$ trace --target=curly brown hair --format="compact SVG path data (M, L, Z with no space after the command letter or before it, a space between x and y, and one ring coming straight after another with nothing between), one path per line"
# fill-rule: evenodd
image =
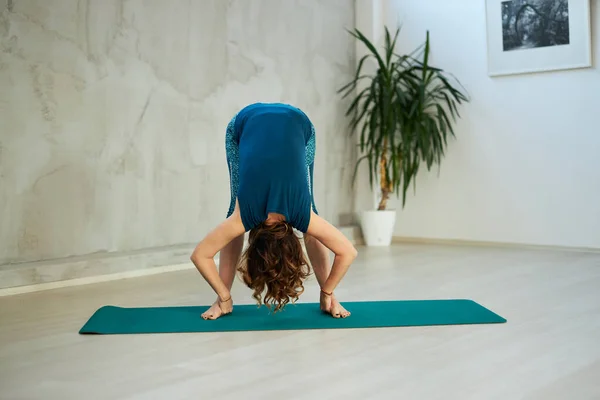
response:
M253 292L253 296L259 305L263 302L269 308L274 307L275 312L279 311L290 302L294 303L304 291L303 281L310 275L310 267L306 259L299 239L290 224L284 221L279 221L271 223L264 222L250 231L248 246L244 253L238 268L243 281ZM266 292L263 299L262 295L266 288Z

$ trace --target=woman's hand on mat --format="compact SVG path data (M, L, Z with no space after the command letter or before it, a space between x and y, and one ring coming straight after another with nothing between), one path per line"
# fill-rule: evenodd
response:
M335 318L345 318L350 316L350 312L347 311L336 299L334 294L329 295L321 292L320 297L320 307L322 311L327 313L331 315Z
M205 312L202 314L202 318L206 320L215 320L223 315L231 313L233 308L233 303L230 295L228 300L224 302L218 297L214 304Z

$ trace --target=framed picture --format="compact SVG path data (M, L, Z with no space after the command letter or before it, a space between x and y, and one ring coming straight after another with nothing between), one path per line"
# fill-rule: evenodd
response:
M486 0L488 72L490 76L494 76L589 67L592 65L590 13L590 0Z

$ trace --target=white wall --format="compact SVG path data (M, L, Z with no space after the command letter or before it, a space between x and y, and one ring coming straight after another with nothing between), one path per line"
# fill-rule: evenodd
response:
M596 68L491 78L487 75L485 5L484 0L463 0L459 2L443 0L390 0L383 5L386 23L393 28L398 21L403 25L399 47L400 52L408 52L424 41L426 30L430 30L433 64L451 72L460 79L472 98L472 102L461 109L463 117L456 125L457 140L451 143L438 177L437 170L418 176L416 196L409 196L406 208L399 213L395 232L397 236L600 248L600 72L597 68L600 43L599 25L600 11L597 0L592 0L592 19L594 62Z
M212 0L104 0L81 2L70 0L0 1L0 273L5 265L77 256L147 250L198 241L224 218L229 204L229 179L225 160L224 135L227 122L238 109L254 101L293 103L306 111L317 128L317 155L315 177L315 194L320 213L337 225L342 213L352 213L353 194L349 182L354 148L346 135L347 120L336 90L351 77L354 60L354 43L345 30L354 26L354 0L286 1L272 0L234 1ZM70 278L73 274L60 271L61 278Z

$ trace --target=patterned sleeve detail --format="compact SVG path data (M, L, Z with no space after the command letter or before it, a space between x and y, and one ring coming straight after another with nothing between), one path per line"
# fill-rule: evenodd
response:
M230 183L231 197L229 209L227 215L227 217L231 216L234 210L238 193L239 181L239 148L235 133L235 125L236 117L235 115L227 125L225 142L226 148L226 155L230 178Z
M318 212L315 203L313 190L314 190L313 180L314 174L314 164L316 148L316 137L314 125L311 122L311 134L306 146L306 157L307 175L307 179L313 212L318 215Z

